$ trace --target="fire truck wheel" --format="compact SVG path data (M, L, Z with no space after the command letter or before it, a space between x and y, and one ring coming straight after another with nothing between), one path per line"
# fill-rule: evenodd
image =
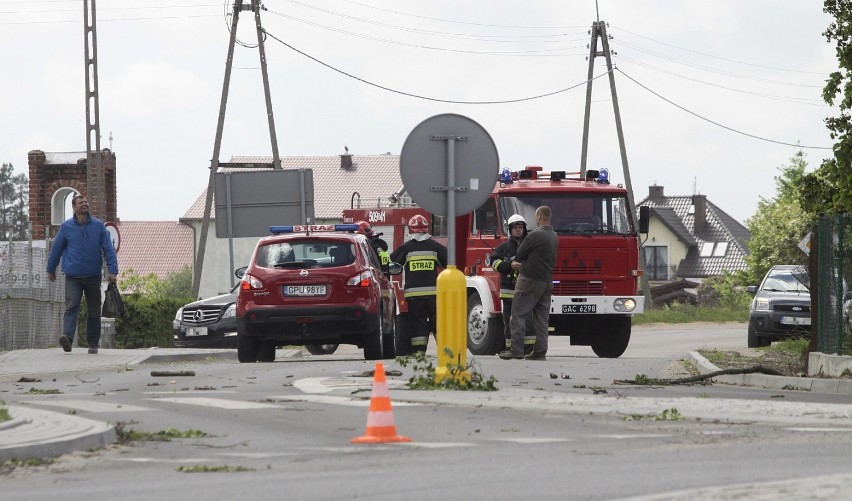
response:
M332 354L336 351L339 346L338 344L308 344L310 345L305 345L305 349L312 355L328 355Z
M503 334L503 323L502 318L496 317L492 318L488 318L482 306L481 299L477 293L473 293L468 297L467 336L467 342L468 348L474 355L492 355L497 353L505 346L505 342Z
M601 329L601 333L607 333L607 335L597 335L592 338L591 343L591 347L595 354L602 358L618 358L624 353L629 343L631 331L631 318L624 316L615 316L605 321L605 327Z
M394 323L395 352L397 356L407 356L411 354L412 350L410 338L409 322L407 313L400 313L395 316Z
M259 346L257 358L257 361L262 362L267 362L269 363L274 362L275 358L276 350L276 344L274 340L264 340L259 342Z
M240 334L237 335L238 344L238 359L240 363L253 363L257 362L258 356L258 342L257 338Z
M380 313L376 329L370 332L366 333L363 342L363 350L365 360L382 360L382 352L384 331L382 317Z

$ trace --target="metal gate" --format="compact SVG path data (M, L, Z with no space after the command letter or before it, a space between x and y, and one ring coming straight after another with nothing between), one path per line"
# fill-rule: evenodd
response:
M852 215L841 214L832 216L820 216L818 225L817 258L818 280L817 289L817 351L828 354L852 355L852 226Z

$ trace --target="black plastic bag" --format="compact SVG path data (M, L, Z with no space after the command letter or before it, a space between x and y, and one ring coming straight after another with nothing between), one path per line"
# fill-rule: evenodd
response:
M101 316L104 317L114 318L123 315L125 311L125 307L119 290L114 282L110 282L105 293L105 299L102 308L102 312Z

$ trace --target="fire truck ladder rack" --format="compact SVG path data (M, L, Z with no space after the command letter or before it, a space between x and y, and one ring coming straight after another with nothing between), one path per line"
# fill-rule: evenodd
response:
M219 159L226 108L230 82L239 15L241 11L254 11L257 41L257 47L259 54L273 159L272 168L280 170L281 165L275 129L264 44L264 31L261 24L260 13L260 0L250 0L250 5L244 5L243 0L235 0L233 9L228 50L213 153L211 163L204 212L198 246L193 277L192 293L193 297L198 297L209 226L214 188L215 176L220 165L232 165L230 164L220 164Z

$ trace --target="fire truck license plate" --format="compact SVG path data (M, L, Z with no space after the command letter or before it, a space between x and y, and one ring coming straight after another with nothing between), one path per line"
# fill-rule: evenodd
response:
M570 305L562 305L562 314L573 313L596 313L596 305L592 304L591 305L585 304L574 304Z
M299 286L285 286L284 294L287 296L322 296L326 294L326 285L313 285L307 286L301 285Z

